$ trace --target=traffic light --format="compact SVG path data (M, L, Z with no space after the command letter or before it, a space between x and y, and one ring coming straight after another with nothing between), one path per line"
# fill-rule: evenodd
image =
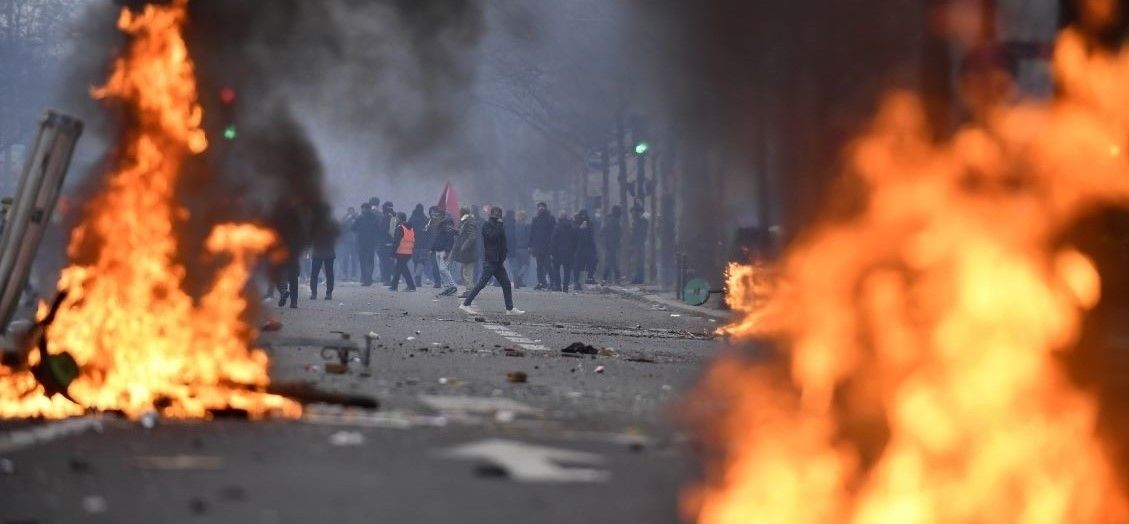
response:
M234 106L237 96L235 89L229 86L225 86L219 90L219 98L222 103L222 114L224 125L223 134L223 138L230 141L237 137L237 129L234 121L236 112Z

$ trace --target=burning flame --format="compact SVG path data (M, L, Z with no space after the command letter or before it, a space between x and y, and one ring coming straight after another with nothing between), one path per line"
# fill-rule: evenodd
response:
M752 279L757 269L736 265L729 273L730 300L742 318L721 331L739 340L767 337L778 350L767 359L736 352L717 361L688 405L692 416L700 418L709 455L705 482L684 492L683 508L699 524L792 523L998 523L1129 522L1126 492L1097 433L1098 399L1068 378L1060 358L1078 344L1083 315L1100 301L1100 278L1093 261L1062 239L1083 215L1101 208L1129 204L1129 167L1122 152L1129 141L1129 53L1088 52L1081 36L1069 29L1060 36L1054 58L1060 97L1051 104L996 108L986 121L963 129L947 144L930 141L924 110L916 96L900 92L888 97L869 130L850 148L850 172L866 185L865 200L853 218L820 226L795 245L780 263L780 281L767 303Z
M204 246L207 256L224 262L207 292L196 301L182 289L186 269L175 261L178 245L173 226L188 213L176 204L175 190L186 158L204 151L208 144L201 125L202 110L197 101L194 67L182 36L187 0L176 0L165 6L147 5L141 13L123 9L117 27L132 38L128 49L115 63L106 85L92 90L94 98L123 102L134 120L103 190L88 203L84 221L73 233L68 251L72 258L93 248L97 255L88 263L75 263L63 271L59 287L68 294L47 334L50 354L70 352L82 370L68 390L79 406L59 396L46 397L30 373L0 370L0 417L61 417L83 413L85 409L118 410L133 418L153 408L170 417L208 418L209 410L231 408L245 410L253 418L271 413L298 417L301 407L285 398L260 392L269 382L267 355L248 346L257 333L241 320L248 306L243 294L255 260L277 241L272 231L250 224L220 224L213 229Z

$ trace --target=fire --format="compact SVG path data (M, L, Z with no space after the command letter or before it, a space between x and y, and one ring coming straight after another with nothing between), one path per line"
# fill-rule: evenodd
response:
M710 453L705 481L684 493L683 508L699 524L790 523L996 523L1129 522L1127 493L1097 432L1098 399L1067 376L1060 358L1077 347L1083 316L1100 302L1101 278L1092 260L1062 239L1082 216L1103 207L1129 205L1129 167L1121 153L1129 138L1128 53L1088 54L1078 35L1067 29L1058 42L1054 64L1061 95L1051 104L996 108L987 121L966 127L946 144L930 141L923 108L916 96L897 92L886 100L868 131L849 149L850 174L866 185L865 198L851 219L821 225L796 243L780 263L780 281L766 304L763 290L752 282L757 269L738 265L729 274L730 301L742 318L721 331L739 341L772 344L774 355L759 359L734 352L715 363L689 405Z
M210 410L229 408L246 410L252 418L272 414L298 417L301 407L285 398L260 392L269 383L267 355L248 346L257 333L242 320L248 306L244 293L255 260L277 242L273 232L252 224L223 224L215 226L205 243L205 255L223 264L203 297L194 298L182 289L186 269L175 261L178 245L173 227L188 214L177 204L175 191L185 161L208 146L201 124L203 111L197 101L194 67L182 34L188 0L177 0L163 6L149 5L139 12L123 9L117 26L131 38L127 50L117 59L106 85L92 90L93 97L123 104L132 119L103 190L87 204L83 222L74 230L68 252L75 262L64 270L58 287L68 294L47 334L50 354L70 352L82 370L68 389L77 405L59 396L46 397L30 373L0 370L0 417L61 417L80 414L88 409L121 411L133 418L154 409L171 418L207 418ZM95 253L89 261L82 260L83 253Z

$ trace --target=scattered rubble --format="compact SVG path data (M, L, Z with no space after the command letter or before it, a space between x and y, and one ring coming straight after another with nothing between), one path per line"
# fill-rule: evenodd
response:
M357 431L346 431L342 430L334 433L329 437L329 443L334 446L342 447L349 446L358 446L364 444L365 438L363 434Z
M327 374L335 374L339 375L347 373L348 369L348 364L332 363L333 362L324 364L324 369Z
M566 354L574 354L597 355L599 354L600 350L596 347L578 342L576 342L561 350L561 353Z
M521 350L513 348L504 348L504 355L508 357L525 357L526 353Z
M594 370L595 373L599 374L603 374L605 371L605 366L599 365L601 366L597 366Z
M171 456L141 456L133 457L133 463L136 468L145 470L166 471L200 471L219 470L223 468L224 462L223 457L208 455L173 455Z
M282 329L283 325L280 321L273 319L269 319L263 323L261 327L261 331L266 332L276 332Z
M520 371L514 371L512 372L508 372L506 376L508 382L513 383L527 383L528 379L527 373Z
M107 501L102 496L94 495L85 496L81 501L81 508L88 514L104 514L108 507Z

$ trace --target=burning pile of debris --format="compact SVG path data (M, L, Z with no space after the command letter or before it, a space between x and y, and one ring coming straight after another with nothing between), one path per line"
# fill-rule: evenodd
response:
M188 159L207 149L193 63L182 35L188 0L176 0L159 5L151 4L136 12L124 7L117 25L130 39L105 85L92 90L92 95L114 106L127 118L109 173L99 193L86 203L81 224L74 230L68 250L73 263L61 275L59 300L55 308L41 308L43 350L29 354L28 369L0 366L0 417L60 417L80 414L87 410L114 410L135 418L153 409L169 417L206 418L210 412L235 409L252 416L300 416L301 406L293 400L265 392L269 382L266 353L251 346L257 331L245 323L247 283L256 261L278 247L275 232L251 223L217 223L206 238L203 254L219 268L200 297L185 292L186 269L176 261L179 249L176 227L188 214L178 203L176 191Z
M865 189L853 215L821 226L796 243L781 263L779 284L767 306L751 280L751 267L732 271L730 300L747 318L723 330L737 342L773 347L772 358L752 358L739 351L715 364L689 406L711 453L706 481L685 493L684 510L700 524L763 522L1127 522L1129 513L1118 449L1102 438L1102 400L1063 365L1079 347L1084 315L1102 300L1098 265L1070 240L1072 231L1089 213L1129 205L1129 105L1129 52L1096 48L1078 29L1068 29L1059 37L1054 60L1059 95L1053 103L995 107L983 120L960 130L950 142L934 143L920 99L908 92L891 95L849 153L851 173Z

